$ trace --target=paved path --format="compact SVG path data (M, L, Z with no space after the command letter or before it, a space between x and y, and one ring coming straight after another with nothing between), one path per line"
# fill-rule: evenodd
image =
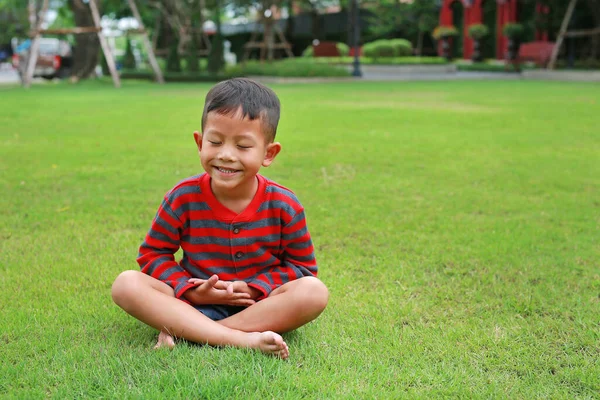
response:
M0 64L0 84L20 84L20 80L17 72L12 67L10 64Z

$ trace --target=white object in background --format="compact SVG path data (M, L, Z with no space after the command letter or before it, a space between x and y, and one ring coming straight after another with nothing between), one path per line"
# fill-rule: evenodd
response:
M224 57L226 64L231 65L236 65L237 63L237 58L236 54L230 51L231 47L231 42L226 40L225 42L224 40Z

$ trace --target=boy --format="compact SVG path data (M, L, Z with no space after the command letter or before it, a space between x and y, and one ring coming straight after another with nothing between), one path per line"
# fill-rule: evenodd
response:
M232 346L257 349L284 359L288 358L290 350L279 334L293 330L315 319L327 306L328 290L317 277L317 268L311 239L306 226L303 208L292 192L258 174L261 166L268 167L281 150L281 144L274 141L280 113L279 100L273 91L262 85L247 79L232 79L218 84L207 93L202 119L202 133L193 132L205 173L185 179L166 194L140 250L138 260L141 271L125 271L118 276L112 287L112 299L129 314L160 331L156 347L174 347L174 337L215 346ZM184 256L178 264L174 259L174 254L181 246Z

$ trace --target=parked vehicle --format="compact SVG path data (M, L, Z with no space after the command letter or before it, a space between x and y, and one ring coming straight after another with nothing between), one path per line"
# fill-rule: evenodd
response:
M72 63L72 50L69 43L55 38L41 38L39 45L39 53L33 76L47 79L60 78L67 78L70 74ZM18 70L19 75L24 76L31 43L30 39L20 43L13 41L14 51L12 58L13 67Z

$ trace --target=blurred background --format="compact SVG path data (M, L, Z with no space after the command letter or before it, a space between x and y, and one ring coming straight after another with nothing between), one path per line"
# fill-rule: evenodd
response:
M554 68L599 70L600 66L600 0L380 0L376 1L340 0L134 0L56 0L0 0L0 63L5 81L8 76L17 81L24 76L33 38L39 37L39 55L36 60L33 76L38 78L79 80L110 74L109 64L102 49L100 37L104 37L108 51L120 76L153 79L152 54L167 80L201 80L209 76L267 75L288 76L319 76L360 75L355 62L370 65L451 65L458 70L475 71L514 71L550 67L554 45L559 44ZM97 10L98 19L95 23L92 7Z

